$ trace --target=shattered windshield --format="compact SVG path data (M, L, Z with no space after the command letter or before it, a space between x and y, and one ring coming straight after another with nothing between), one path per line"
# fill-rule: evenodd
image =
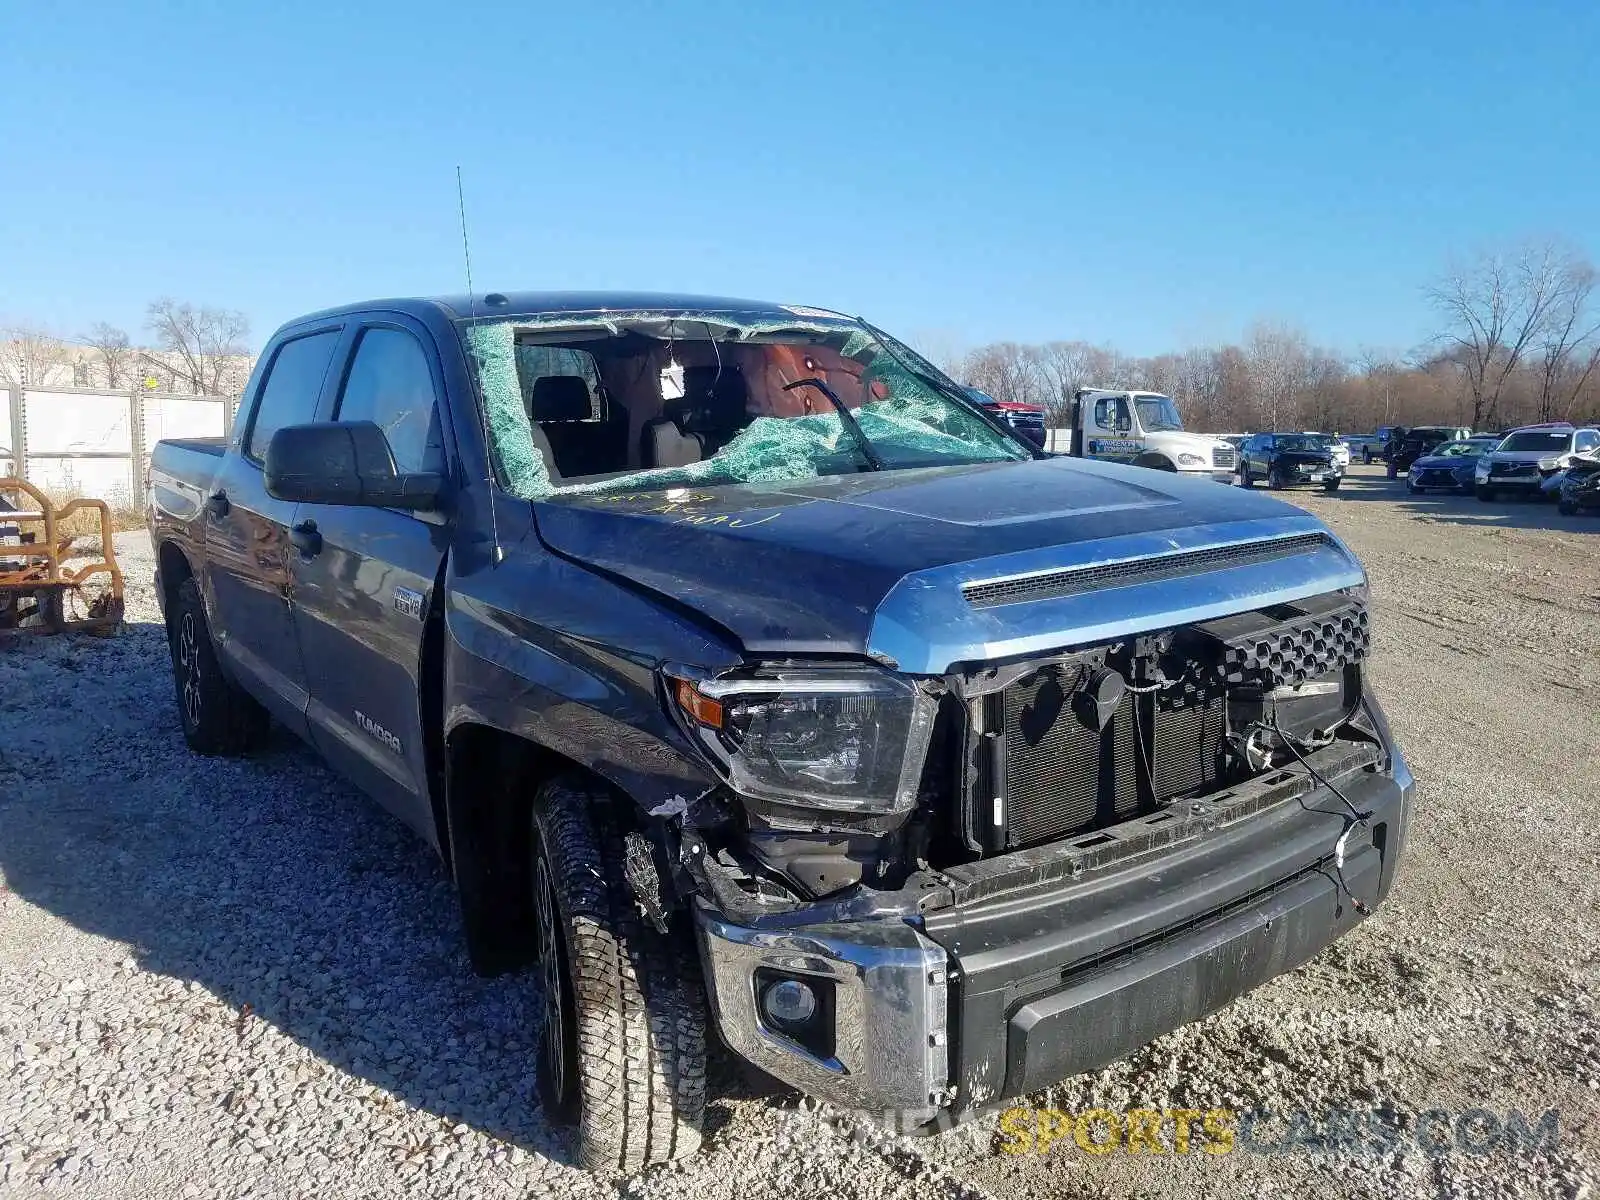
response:
M1296 435L1280 435L1278 439L1279 450L1300 451L1328 451L1332 445L1332 440L1327 435L1313 434L1300 434Z
M1143 428L1148 432L1183 431L1183 424L1175 402L1168 396L1136 396L1135 401Z
M1567 449L1570 435L1562 433L1529 431L1513 432L1501 443L1499 450L1509 452L1561 452Z
M489 441L500 477L508 490L525 499L635 491L690 485L784 482L847 473L1028 459L1032 450L979 414L956 386L910 349L851 319L795 309L792 321L769 313L608 312L462 321L464 339L479 383Z

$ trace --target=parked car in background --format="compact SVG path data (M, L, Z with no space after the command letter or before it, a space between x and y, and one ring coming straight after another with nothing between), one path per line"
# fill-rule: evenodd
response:
M1475 492L1480 500L1492 501L1505 492L1539 498L1544 480L1580 459L1593 459L1600 450L1600 429L1578 428L1563 421L1522 427L1511 432L1494 451L1479 458L1475 472Z
M1437 447L1447 442L1470 439L1472 431L1464 427L1418 426L1405 431L1396 439L1392 439L1387 458L1387 476L1392 479L1407 473L1413 462L1429 454Z
M1559 497L1559 510L1566 515L1573 515L1586 510L1600 510L1600 458L1577 461L1564 471Z
M1362 443L1361 450L1363 461L1369 465L1375 461L1381 461L1387 458L1391 441L1399 434L1404 434L1404 428L1397 426L1380 426L1370 435L1364 435L1361 439Z
M1009 402L997 401L976 387L967 387L966 392L971 398L994 417L1038 448L1045 448L1047 440L1045 409L1039 406L1020 402Z
M1473 438L1448 442L1434 448L1431 453L1414 461L1408 470L1407 491L1413 493L1435 490L1470 492L1474 489L1474 474L1478 460L1484 455L1493 451L1499 443L1499 438Z
M1332 438L1325 434L1292 432L1256 434L1247 439L1240 451L1240 486L1250 488L1260 481L1275 489L1305 485L1316 485L1331 493L1337 490L1342 481L1343 469L1334 459Z
M1349 446L1353 458L1360 457L1364 463L1370 464L1373 460L1375 455L1381 457L1382 443L1375 434L1353 434L1344 436L1343 440Z

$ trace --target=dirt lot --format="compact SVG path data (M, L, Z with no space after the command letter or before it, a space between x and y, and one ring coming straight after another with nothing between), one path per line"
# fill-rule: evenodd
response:
M1546 507L1407 496L1360 467L1337 496L1299 495L1363 556L1372 577L1377 637L1374 675L1420 784L1408 861L1388 906L1325 955L1210 1019L1172 1034L1109 1070L1070 1081L1032 1102L1053 1109L1264 1110L1256 1134L1225 1154L1086 1153L1069 1135L1042 1153L1012 1154L993 1121L914 1143L725 1075L706 1152L696 1161L629 1180L595 1180L567 1168L531 1101L532 978L477 982L467 971L445 873L419 844L286 740L260 760L212 763L188 756L180 739L142 537L128 534L131 629L112 641L35 640L0 654L0 1195L115 1197L364 1195L804 1197L1414 1195L1595 1197L1600 1175L1600 520L1563 519ZM1424 1152L1413 1135L1420 1112L1557 1113L1556 1135L1534 1149ZM1403 1129L1396 1145L1379 1153L1311 1147L1290 1136L1296 1111L1323 1127L1331 1110L1380 1111Z

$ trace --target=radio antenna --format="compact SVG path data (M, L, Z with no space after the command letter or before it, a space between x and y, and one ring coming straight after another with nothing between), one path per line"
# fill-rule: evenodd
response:
M487 501L491 531L491 564L497 567L503 559L503 551L498 537L497 518L497 504L494 491L493 447L491 429L479 370L471 370L475 390L486 462ZM462 171L458 163L456 170L459 215L462 237L469 310L469 327L476 329L476 296L473 283ZM476 351L468 338L468 354L475 355Z

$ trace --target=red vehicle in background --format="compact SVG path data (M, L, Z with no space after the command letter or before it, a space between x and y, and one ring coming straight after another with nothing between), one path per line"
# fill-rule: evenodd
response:
M1047 438L1045 409L1039 406L1025 403L997 401L977 388L967 388L967 392L973 400L1024 438L1040 448L1046 448Z

